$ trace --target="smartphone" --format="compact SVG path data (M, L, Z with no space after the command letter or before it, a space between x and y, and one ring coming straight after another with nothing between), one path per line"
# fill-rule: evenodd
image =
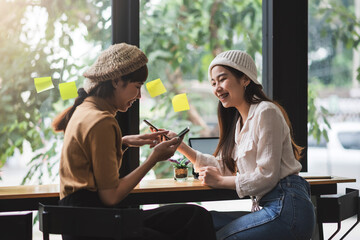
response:
M190 129L191 128L187 127L181 131L181 132L176 136L180 138L190 131Z
M148 121L149 120L144 119L143 121L148 125L157 131L158 131L160 130Z
M148 121L149 120L144 119L143 121L148 125L154 129L155 131L159 131L160 130ZM170 140L170 138L168 136L164 135L162 136L164 136L166 140Z
M181 137L180 138L191 130L189 129L191 128L187 127L181 131L177 136L177 137ZM148 121L149 120L144 119L143 121L149 126L153 128L155 131L159 131L160 130ZM164 136L166 140L170 140L170 138L168 136L164 135L162 136Z

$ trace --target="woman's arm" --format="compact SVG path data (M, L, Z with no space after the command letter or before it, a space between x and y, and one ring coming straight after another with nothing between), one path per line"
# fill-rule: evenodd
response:
M118 188L99 190L99 194L100 198L105 205L109 205L110 206L115 205L125 198L130 192L141 180L146 174L155 164L150 160L151 158L151 154L148 159L142 164L133 171L124 177L120 179L119 183L117 187Z
M177 150L186 157L186 158L190 160L194 166L195 169L199 169L206 166L213 166L217 168L218 168L222 175L226 175L228 176L233 174L225 167L224 169L223 164L221 158L208 154L204 154L195 150L187 145L183 142L182 142L178 148ZM176 133L169 131L168 136L172 137L176 136Z
M128 147L139 147L145 145L150 145L150 148L154 147L154 146L160 142L159 139L161 136L168 133L168 131L157 131L159 132L155 132L147 134L131 135L127 135L122 137L122 144L126 145Z
M126 197L130 192L141 180L152 167L154 167L157 162L161 161L166 160L172 156L176 150L180 143L182 139L175 138L168 141L163 142L157 145L151 153L145 162L138 167L133 171L124 177L120 179L117 187L112 189L99 189L99 195L103 203L110 206L118 203Z
M177 150L182 154L194 164L195 164L196 160L196 151L192 148L187 145L183 142L182 142Z
M215 167L210 166L208 167L204 167L199 169L199 180L201 180L203 185L207 185L211 187L216 188L230 189L235 190L236 186L235 182L236 176L223 176L219 170L219 169Z
M182 154L194 164L195 164L196 160L196 151L183 142L182 141L177 150ZM170 138L176 137L177 135L176 133L171 131L167 131L167 136ZM150 129L152 132L156 132L154 129L150 128ZM163 129L159 129L159 130L164 131Z

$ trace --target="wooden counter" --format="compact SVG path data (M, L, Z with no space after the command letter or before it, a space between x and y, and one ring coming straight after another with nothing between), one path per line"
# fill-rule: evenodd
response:
M162 203L189 202L228 200L238 199L237 193L233 190L221 189L213 189L207 186L203 186L200 181L191 178L184 182L178 182L172 179L165 179L145 180L141 181L121 203L122 206ZM56 204L59 199L59 184L51 184L49 185L38 185L20 186L0 187L0 211L12 211L37 210L39 201L45 204ZM344 183L355 182L355 179L339 177L333 177L330 179L313 179L309 177L307 180L311 186L312 195L331 194L337 193L337 183Z

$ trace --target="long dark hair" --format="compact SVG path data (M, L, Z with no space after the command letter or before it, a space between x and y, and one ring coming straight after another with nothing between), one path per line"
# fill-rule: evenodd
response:
M225 108L222 105L219 100L218 107L218 119L220 132L219 141L218 145L213 155L216 156L220 153L224 163L228 169L234 173L236 172L235 163L232 157L233 150L235 146L235 134L236 124L239 119L242 127L241 115L235 107ZM304 148L297 145L294 140L292 127L288 116L286 112L282 106L276 102L268 98L263 91L262 86L254 83L252 80L247 86L244 96L246 102L250 104L256 104L265 101L272 102L279 107L290 130L291 141L294 154L295 158L299 161L302 156L302 152ZM245 74L237 70L227 66L219 65L230 71L238 80L245 76Z
M78 88L78 96L75 100L74 104L55 117L52 123L52 127L56 133L61 131L65 132L67 125L75 110L77 106L78 106L89 96L94 96L105 99L108 98L112 98L114 95L114 91L115 89L112 84L112 80L108 80L101 83L95 87L88 93L82 88ZM123 87L127 87L125 86L130 82L139 82L143 83L146 81L148 74L148 70L146 64L144 66L137 70L129 74L122 76L120 81L123 81Z

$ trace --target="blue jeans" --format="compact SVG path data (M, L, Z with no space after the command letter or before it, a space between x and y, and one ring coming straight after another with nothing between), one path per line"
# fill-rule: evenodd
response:
M307 181L297 175L291 175L281 180L274 189L273 189L260 200L259 205L263 208L259 211L247 214L241 213L211 212L213 219L215 228L217 231L217 239L226 240L242 239L247 240L264 240L268 239L285 240L295 239L300 240L310 239L312 235L315 225L315 214L313 205L310 198L310 187Z

